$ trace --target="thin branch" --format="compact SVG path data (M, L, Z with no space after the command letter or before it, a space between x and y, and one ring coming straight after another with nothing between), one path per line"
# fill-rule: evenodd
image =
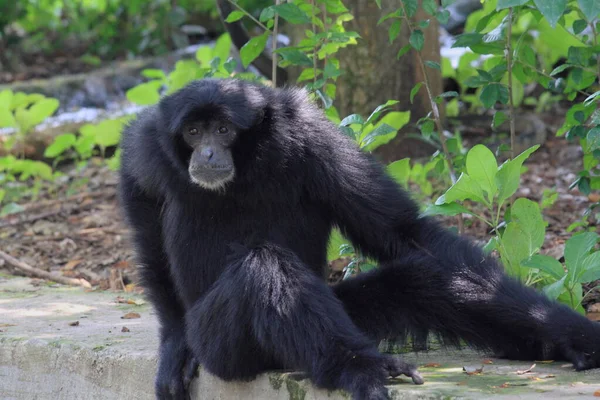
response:
M67 285L80 286L86 288L90 288L92 287L90 283L84 279L78 279L65 277L54 273L51 273L29 265L19 260L0 250L0 258L7 262L11 266L20 270L30 276L44 279Z
M448 148L438 106L433 95L428 72L422 57L421 52L415 49L417 56L417 60L420 66L429 100L437 130L438 130L439 138L453 184L457 181L456 173L452 163L452 158ZM401 1L400 3L403 13L404 18L407 23L410 33L414 32L414 28L406 11L405 4ZM464 222L462 214L458 214L458 229L461 234L464 229Z
M513 93L512 58L513 58L512 51L512 46L511 41L512 35L513 7L509 8L507 35L505 50L505 54L507 58L508 87L509 94L510 132L511 154L511 159L514 159L515 155L516 138L515 115Z
M277 47L278 25L279 18L279 14L276 12L274 16L274 24L272 36L272 75L271 79L274 86L276 86L277 78L277 66L278 58L276 53ZM276 0L275 4L276 6L280 4L280 0Z
M593 38L593 44L596 49L598 46L598 34L594 21L590 21L589 24L592 30ZM600 80L600 53L599 51L596 55L597 65L597 75L599 82Z
M242 12L258 25L266 31L270 31L270 29L268 28L253 16L243 8L233 1L231 0L227 0L228 2Z

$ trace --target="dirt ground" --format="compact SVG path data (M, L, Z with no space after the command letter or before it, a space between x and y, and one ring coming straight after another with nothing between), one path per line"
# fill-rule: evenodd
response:
M118 207L116 195L117 174L105 167L91 164L82 171L77 171L72 167L67 168L63 182L57 191L42 190L37 200L23 204L23 211L0 220L0 249L30 266L46 271L59 272L62 276L86 279L96 290L137 291L130 239ZM579 145L566 145L564 139L553 138L538 150L527 165L529 169L524 175L518 195L537 201L541 200L544 189L555 189L558 193L558 201L543 212L548 223L544 253L558 258L562 256L565 242L571 235L566 228L582 216L591 200L574 189L570 191L569 186L574 180L581 162ZM475 220L466 226L466 234L483 241L489 237L484 225ZM594 307L600 308L600 289L589 296L586 305L597 303ZM21 273L0 259L0 269L12 274ZM447 220L448 224L455 222L452 218Z

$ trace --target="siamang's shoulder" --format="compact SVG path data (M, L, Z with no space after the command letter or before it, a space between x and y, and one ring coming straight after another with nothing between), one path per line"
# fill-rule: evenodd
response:
M166 191L169 180L174 180L174 172L170 170L168 161L159 144L157 122L159 117L157 107L152 106L143 110L126 125L122 131L121 148L121 159L120 178L123 184L135 185L148 194L159 196Z

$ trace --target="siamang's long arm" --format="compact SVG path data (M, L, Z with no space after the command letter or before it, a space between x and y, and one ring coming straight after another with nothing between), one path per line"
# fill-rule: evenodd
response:
M600 325L596 324L505 275L498 263L470 241L441 227L431 218L419 218L417 205L401 187L385 174L382 166L339 134L332 132L322 136L324 141L315 147L315 158L321 185L315 193L332 213L334 221L357 248L367 255L383 263L380 268L341 283L334 289L357 326L376 338L391 337L425 329L434 331L449 343L457 343L462 338L475 347L492 350L507 357L518 359L560 358L572 361L579 370L598 366L600 346Z
M197 362L192 358L185 341L184 322L185 312L171 279L167 257L163 249L161 234L160 214L162 205L160 201L151 198L126 174L122 174L120 185L120 201L125 209L129 224L134 228L133 241L137 251L137 262L141 265L140 272L141 283L145 290L145 294L153 305L159 318L160 332L159 365L155 384L158 396L163 399L180 398L184 396L190 382L198 367Z

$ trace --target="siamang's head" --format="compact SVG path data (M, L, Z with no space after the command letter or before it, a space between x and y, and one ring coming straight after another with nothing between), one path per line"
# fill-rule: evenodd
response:
M164 98L160 103L159 107L162 117L160 122L161 144L177 168L182 172L188 174L191 181L203 188L210 190L220 190L236 178L236 169L240 165L235 149L241 142L248 141L240 137L251 135L250 131L262 122L267 101L265 93L259 86L245 82L226 80L206 79L194 82L177 92Z

